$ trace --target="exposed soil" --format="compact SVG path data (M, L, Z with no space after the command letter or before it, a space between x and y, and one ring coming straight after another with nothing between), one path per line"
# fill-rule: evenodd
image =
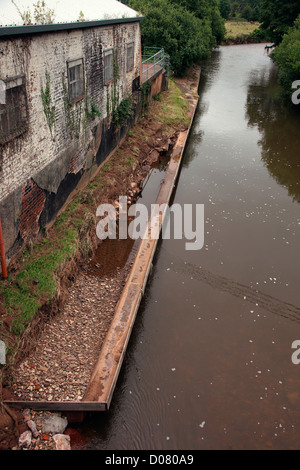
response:
M31 328L27 331L15 361L14 368L7 373L6 387L3 391L4 399L12 395L14 400L44 400L59 401L78 400L82 398L112 319L119 298L132 262L129 255L133 244L122 245L122 240L110 241L99 243L95 235L95 225L90 225L89 230L89 241L88 258L80 251L63 272L58 280L58 295L51 305L43 308ZM186 123L174 122L173 128L156 120L156 107L161 105L153 101L147 116L141 119L108 162L105 173L105 184L96 185L92 192L85 188L82 191L87 201L91 195L94 202L93 211L99 203L109 202L114 203L122 195L127 195L130 203L134 202L139 194L142 183L153 163L158 161L161 155L165 155L176 141L178 133L186 127ZM0 423L0 448L9 449L16 446L19 433L24 425L22 414L4 409ZM194 68L183 81L177 82L188 101L189 93L197 93L199 74L199 68ZM0 311L6 325L10 324L9 315L4 310L0 300ZM130 166L123 163L131 161L134 154L135 164ZM10 269L18 270L18 259ZM44 448L49 450L49 442L44 441ZM86 234L82 234L83 242L88 238ZM48 232L48 237L51 232L51 227Z

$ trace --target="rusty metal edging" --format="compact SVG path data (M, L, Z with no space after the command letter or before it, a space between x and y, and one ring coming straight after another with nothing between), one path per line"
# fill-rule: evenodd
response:
M37 411L50 411L73 412L84 412L107 411L107 404L98 402L66 401L53 401L39 400L35 401L27 400L5 400L4 404L12 408L20 410L28 408Z

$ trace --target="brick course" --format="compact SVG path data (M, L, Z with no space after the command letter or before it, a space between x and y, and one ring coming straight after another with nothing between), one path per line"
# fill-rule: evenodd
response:
M31 236L35 236L39 231L39 218L44 206L46 198L44 191L40 189L34 181L30 179L27 184L23 186L22 191L22 211L20 217L19 228L21 237L25 240Z

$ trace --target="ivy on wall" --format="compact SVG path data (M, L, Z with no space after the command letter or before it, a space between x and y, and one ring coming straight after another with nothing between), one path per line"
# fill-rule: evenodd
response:
M112 116L112 120L117 128L122 127L126 123L127 119L133 115L133 108L134 100L132 96L124 97L120 103L119 101L120 97L119 96L118 81L120 77L118 71L117 59L115 55L114 60L113 83L107 86L107 117ZM110 89L110 95L108 94Z
M64 108L67 124L69 130L70 136L79 139L81 130L82 128L85 129L88 121L92 120L96 117L101 117L101 112L98 105L97 101L95 99L91 99L88 93L88 78L86 78L85 95L84 99L75 102L71 102L69 98L69 93L67 84L65 78L64 74L62 74L62 80Z
M87 122L97 117L101 118L101 113L97 101L89 96L88 91L88 77L86 77L85 84L85 98L74 102L70 101L67 82L64 73L62 73L62 79L63 99L66 123L71 138L75 138L79 139L81 130L86 128ZM117 128L122 127L133 114L134 98L131 96L127 96L120 101L120 96L118 83L120 77L118 71L117 58L114 56L114 70L112 83L108 85L106 90L107 96L107 117L111 116L114 123ZM48 126L52 137L54 137L55 119L55 106L52 102L50 86L50 72L45 71L46 79L45 88L41 85L41 95L44 113L46 117Z
M115 110L113 114L113 118L114 122L117 127L122 127L126 122L133 114L133 105L134 101L132 96L128 96L121 101L118 106Z
M51 94L50 89L50 73L46 70L45 74L46 78L45 90L41 84L41 95L44 113L46 117L47 122L52 138L53 136L53 128L55 125L55 105L52 104Z
M141 113L142 115L146 113L148 109L149 105L149 97L151 90L151 85L149 81L147 81L143 83L140 88L141 96Z
M69 94L68 87L66 83L64 73L62 75L62 83L64 99L64 107L67 124L69 131L71 137L79 138L80 134L82 115L82 100L72 103L69 98Z

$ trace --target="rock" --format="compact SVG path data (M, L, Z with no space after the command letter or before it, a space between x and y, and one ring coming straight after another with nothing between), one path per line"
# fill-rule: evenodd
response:
M22 412L23 417L25 422L31 420L31 413L30 409L24 409Z
M66 418L59 417L59 416L54 415L48 417L43 421L42 428L42 432L46 434L54 433L55 434L63 434L68 424L68 422Z
M19 447L22 448L26 448L30 447L32 439L32 434L29 430L22 433L19 438Z
M71 450L70 441L70 436L63 434L55 434L53 437L56 447L56 450Z
M32 433L33 437L36 438L37 438L39 434L37 430L36 425L34 421L30 419L31 420L27 420L27 423L26 423L28 427Z

